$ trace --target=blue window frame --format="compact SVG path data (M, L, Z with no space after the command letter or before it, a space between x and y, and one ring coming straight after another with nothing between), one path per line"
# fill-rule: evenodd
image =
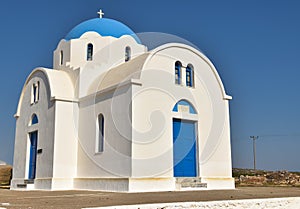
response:
M191 87L195 86L194 85L194 72L193 67L190 63L186 68L186 86Z
M93 59L93 44L89 43L87 46L87 61L92 61Z
M176 60L175 67L175 84L181 84L181 70L182 66L181 62L177 61Z
M179 112L179 110L178 105L179 107L181 106L185 106L190 114L197 114L197 112L193 105L188 101L186 100L182 100L178 101L174 106L173 109L174 112Z
M33 114L31 120L31 125L38 124L38 118L36 114Z

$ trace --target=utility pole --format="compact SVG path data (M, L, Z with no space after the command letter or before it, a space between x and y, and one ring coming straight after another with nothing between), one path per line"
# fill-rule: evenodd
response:
M254 155L253 162L254 170L256 170L256 146L255 142L257 138L258 140L258 136L250 136L250 139L254 140L253 141L253 157Z

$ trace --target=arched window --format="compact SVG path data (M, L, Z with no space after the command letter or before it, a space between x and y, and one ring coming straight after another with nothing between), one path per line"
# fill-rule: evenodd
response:
M125 62L129 61L131 58L131 49L128 45L125 49Z
M173 109L174 112L186 112L192 114L197 114L197 112L193 105L188 101L183 99L183 100L178 101L174 106Z
M181 84L181 70L182 66L181 62L177 61L176 60L175 67L175 84Z
M36 114L33 114L31 118L31 120L29 124L30 125L38 124L38 118Z
M89 43L87 46L87 61L92 61L93 59L93 44Z
M61 49L60 54L60 65L63 65L63 57L64 59L63 55L63 51Z
M191 64L188 64L187 68L186 66L186 86L193 87L194 85L194 70L192 65Z
M99 114L98 117L98 134L97 143L96 152L103 152L104 150L104 116L101 114Z

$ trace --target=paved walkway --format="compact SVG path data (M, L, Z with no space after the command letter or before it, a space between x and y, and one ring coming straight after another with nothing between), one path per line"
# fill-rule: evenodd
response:
M274 198L285 197L300 197L300 187L240 187L234 190L195 191L173 192L163 192L141 193L115 193L91 191L25 191L27 192L4 190L0 190L0 208L30 208L45 209L50 208L63 209L70 208L74 209L78 208L107 206L158 203L183 202L193 202L210 201L223 200L246 199Z

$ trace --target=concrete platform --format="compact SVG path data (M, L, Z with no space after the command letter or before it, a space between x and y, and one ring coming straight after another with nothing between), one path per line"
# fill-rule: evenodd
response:
M20 191L0 190L0 208L30 208L35 209L60 208L64 209L69 208L85 208L109 206L122 205L150 204L161 203L188 202L197 202L227 200L259 199L266 198L296 197L300 197L300 187L240 187L234 190L216 190L194 191L172 192L133 193L113 193L89 191L57 191L53 192L49 191Z

